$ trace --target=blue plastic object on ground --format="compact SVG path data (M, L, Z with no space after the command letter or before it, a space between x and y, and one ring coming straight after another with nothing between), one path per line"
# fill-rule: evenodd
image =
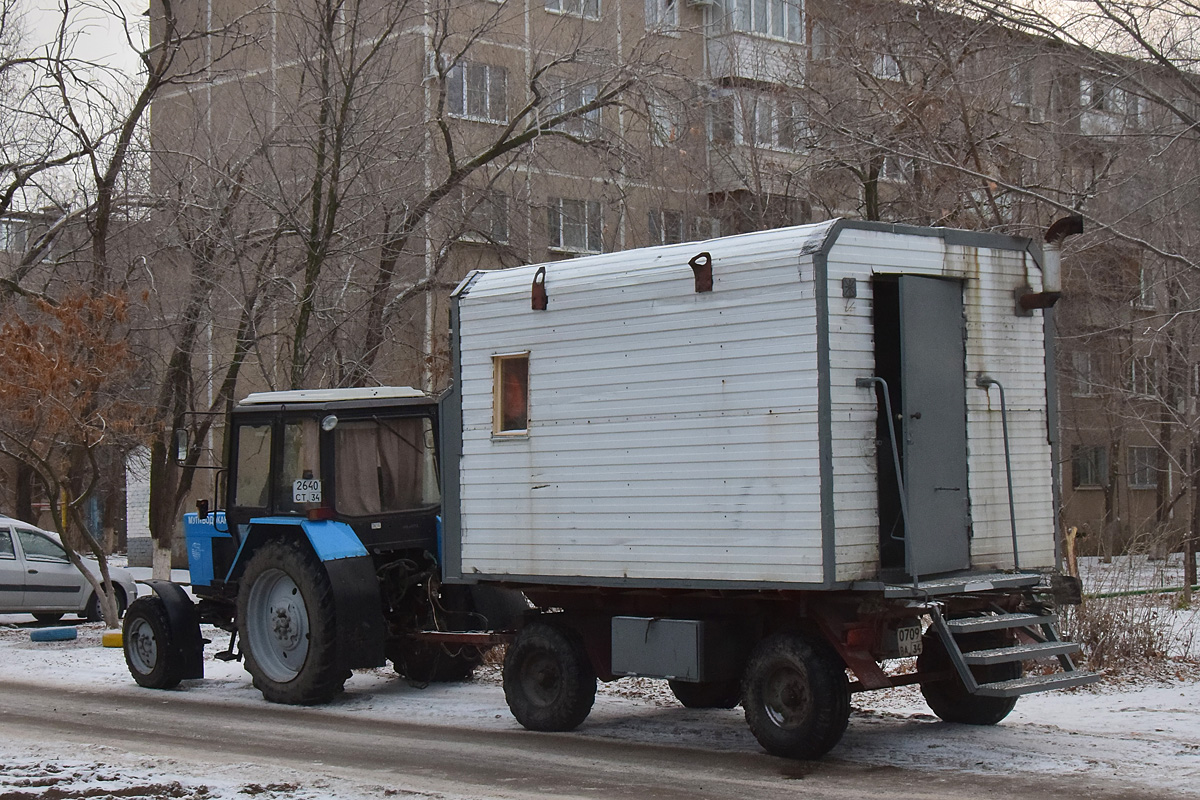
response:
M30 632L30 637L32 641L38 642L61 641L73 640L77 638L77 630L73 627L55 627L51 628L43 628L35 629Z

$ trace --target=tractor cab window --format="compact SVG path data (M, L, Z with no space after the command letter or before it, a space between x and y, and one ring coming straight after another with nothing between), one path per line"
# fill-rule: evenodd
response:
M322 502L322 487L320 470L318 422L314 417L286 421L282 428L282 461L278 473L276 491L276 512L303 511Z
M267 508L269 501L271 437L271 425L267 423L242 425L237 428L237 456L234 495L231 505L252 508Z
M337 482L337 510L348 516L367 516L434 506L440 501L436 473L432 421L426 417L340 421L335 431L335 466Z

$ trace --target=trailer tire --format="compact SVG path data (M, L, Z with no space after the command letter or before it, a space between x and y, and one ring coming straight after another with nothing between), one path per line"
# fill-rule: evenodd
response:
M246 668L267 701L291 705L312 705L325 703L341 692L350 672L338 656L334 596L328 574L311 552L298 543L275 540L263 544L250 559L241 579L237 602L237 626Z
M503 668L503 686L507 703L513 716L526 729L538 731L569 731L579 726L589 714L594 703L596 688L596 676L580 634L568 627L556 622L538 620L521 629L513 643L508 647Z
M669 680L668 684L676 699L685 707L695 709L707 709L711 708L732 709L741 701L741 686L738 680L703 682L689 682Z
M759 643L748 661L743 679L742 700L747 723L759 743L769 754L794 759L815 759L824 755L839 742L847 726L850 712L850 692L844 666L835 652L822 639L799 633L784 633L770 636Z
M970 694L956 674L953 679L921 682L920 688L928 706L941 719L948 722L976 725L995 725L1004 719L1014 708L1018 698L989 697ZM936 672L955 671L954 666L939 636L933 632L927 632L923 638L923 649L917 660L917 672ZM1021 662L1007 662L998 664L974 666L970 670L980 684L1021 678L1022 673ZM985 633L962 636L957 639L963 652L1004 646L1008 642L1001 638Z
M128 669L138 685L154 689L169 689L178 685L182 679L184 664L178 654L165 603L155 594L135 600L127 609L124 619L122 633L124 655Z

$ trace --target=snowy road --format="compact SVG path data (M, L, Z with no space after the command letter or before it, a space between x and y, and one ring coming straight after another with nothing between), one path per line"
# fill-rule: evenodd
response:
M64 800L119 796L128 800L324 800L569 798L885 798L1004 798L1200 798L1200 671L1186 662L1165 662L1159 675L1128 682L1108 681L1093 689L1024 697L1003 724L986 728L942 723L930 714L915 686L856 695L847 735L827 758L813 765L768 758L750 735L740 709L697 711L680 707L662 681L627 679L601 685L593 712L576 733L537 735L520 729L506 707L496 668L483 668L475 682L414 687L387 669L357 671L338 700L320 708L288 708L265 703L240 664L212 660L228 639L210 628L206 678L164 693L134 685L119 649L100 647L101 625L79 623L77 641L32 643L28 618L0 619L0 798L7 800Z
M1080 776L991 776L944 772L933 773L852 763L833 758L817 764L794 764L760 754L619 741L578 734L536 735L521 731L496 731L364 718L353 713L221 702L210 696L190 696L184 693L75 690L9 681L0 695L0 738L9 742L56 744L60 750L79 752L95 742L120 743L127 753L228 774L251 762L254 776L274 773L277 787L288 787L287 796L304 796L305 785L351 779L362 793L372 786L389 788L394 796L521 798L560 797L731 799L812 797L863 800L871 798L1042 798L1060 796L1099 798L1159 798L1162 794Z

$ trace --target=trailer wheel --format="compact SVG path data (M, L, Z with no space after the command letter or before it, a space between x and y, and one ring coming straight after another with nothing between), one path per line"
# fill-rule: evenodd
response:
M994 725L1003 720L1015 707L1018 698L988 697L969 694L956 674L952 679L920 682L920 687L927 704L934 713L944 721L975 725ZM923 638L923 650L917 661L917 672L953 672L955 668L939 636L933 632L927 632ZM978 683L996 682L1020 678L1022 674L1021 662L1007 662L996 664L970 667ZM984 633L958 637L959 644L964 652L1004 646L1008 640Z
M249 561L241 580L237 609L237 622L246 668L253 677L253 683L269 702L297 705L312 705L326 702L340 692L350 674L338 658L333 592L327 573L309 552L296 543L273 541L262 545Z
M748 726L764 749L773 755L797 759L817 759L838 744L846 728L850 711L850 692L844 666L834 651L822 640L801 633L775 634L761 641L751 655L743 679L742 701Z
M514 717L526 729L538 731L567 731L576 728L589 714L594 702L596 687L596 677L581 637L574 630L555 622L540 620L523 627L507 651L503 668L503 683L506 700Z
M128 608L124 618L122 635L124 655L129 671L140 686L156 689L168 689L177 686L182 679L183 663L175 646L165 604L156 594L135 600Z
M669 679L668 684L676 699L685 707L695 709L719 708L724 709L732 709L741 701L741 687L739 681L687 682Z

